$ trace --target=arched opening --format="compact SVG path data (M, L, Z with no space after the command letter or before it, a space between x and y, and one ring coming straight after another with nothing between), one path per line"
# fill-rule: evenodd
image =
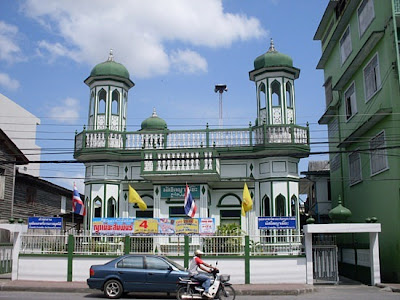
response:
M291 216L295 216L296 218L297 214L297 204L298 206L297 199L297 198L294 194L291 198Z
M94 217L97 218L101 218L102 216L102 200L98 197L96 197L93 202L94 212Z
M285 90L286 88L286 104L288 108L292 108L293 107L292 90L292 86L290 82L287 82L286 85Z
M101 89L98 94L98 104L99 102L98 109L98 113L101 114L105 114L106 110L106 91L103 89Z
M112 218L116 217L116 200L112 197L108 200L107 207L107 217Z
M276 197L275 202L275 216L284 216L286 215L285 210L285 197L281 194L280 194Z
M119 113L119 102L120 104L119 97L120 99L118 90L114 90L112 94L112 107L111 111L113 115L118 115Z
M261 83L259 86L259 108L261 109L265 109L266 107L266 88L264 83Z
M94 105L95 107L94 102L94 94L92 91L91 95L90 104L90 116L93 116L94 114L94 107L95 109Z
M228 194L223 195L220 199L217 205L220 209L220 226L231 224L241 225L241 199L237 195L232 193L228 193Z
M273 106L281 106L281 96L280 83L276 80L272 82L271 87L272 105Z
M271 216L271 212L270 207L271 207L270 202L270 200L268 196L264 196L263 200L264 210L264 214L262 215L267 216Z

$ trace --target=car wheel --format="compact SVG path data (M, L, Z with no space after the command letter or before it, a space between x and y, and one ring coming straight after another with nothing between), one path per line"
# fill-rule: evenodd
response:
M120 281L113 279L111 279L106 282L104 286L104 295L108 298L112 299L116 299L120 298L123 293L123 287Z

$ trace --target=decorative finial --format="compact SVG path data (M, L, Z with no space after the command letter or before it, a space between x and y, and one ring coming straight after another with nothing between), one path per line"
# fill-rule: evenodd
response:
M268 52L277 52L276 48L275 50L273 39L271 38L270 42L270 46Z
M156 111L155 107L153 107L153 110L152 117L158 117Z
M110 49L108 60L109 61L113 61L113 51L114 50Z

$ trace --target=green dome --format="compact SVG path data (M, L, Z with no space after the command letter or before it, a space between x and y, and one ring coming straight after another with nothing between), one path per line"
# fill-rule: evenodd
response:
M336 223L343 222L352 215L352 212L341 204L341 198L339 194L338 204L335 208L331 209L328 214L331 220Z
M254 64L254 66L255 70L267 67L278 67L280 66L293 67L293 61L291 57L277 51L276 50L273 43L273 41L271 38L271 44L269 49L265 54L261 55L255 59Z
M128 71L123 65L112 60L108 60L104 62L97 64L92 70L90 74L91 77L100 76L115 76L124 78L129 79L129 73Z
M141 124L141 130L163 130L167 128L167 123L161 118L157 116L155 109L153 109L153 113L152 116L144 120Z

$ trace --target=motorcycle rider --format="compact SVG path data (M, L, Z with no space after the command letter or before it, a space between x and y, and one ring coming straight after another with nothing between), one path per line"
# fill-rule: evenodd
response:
M199 272L198 269L199 268L204 271L208 273L212 273L213 270L217 270L217 268L213 267L202 260L201 257L204 253L200 250L198 249L194 252L194 256L190 262L188 271L190 276L202 283L202 288L203 286L204 290L203 296L210 298L214 298L208 293L211 282L211 278L203 272Z

